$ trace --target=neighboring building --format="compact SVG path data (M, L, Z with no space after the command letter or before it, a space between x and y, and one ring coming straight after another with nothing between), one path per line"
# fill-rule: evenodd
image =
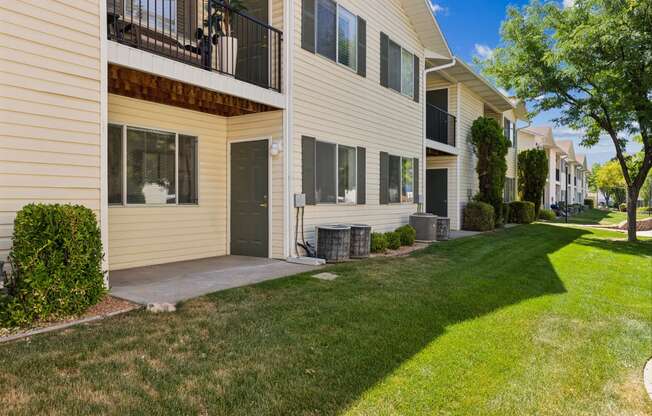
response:
M112 270L231 254L283 258L296 255L294 195L306 194L305 235L312 240L314 225L344 222L364 222L383 232L405 223L423 198L425 185L425 97L424 64L452 61L450 50L425 0L269 0L243 0L247 14L230 12L206 0L172 0L145 2L134 0L42 1L36 6L32 2L17 0L0 5L3 27L0 88L2 92L0 166L0 259L9 254L14 215L24 205L33 201L83 204L95 211L100 222L107 270ZM512 110L511 103L491 90L485 98L471 86L459 90L474 103L471 116L462 111L459 144L472 116L492 113L502 121L504 111ZM474 189L469 181L458 193Z
M478 118L485 116L495 118L505 130L505 134L513 144L507 156L508 166L505 188L505 201L517 200L517 122L525 118L523 106L516 104L496 89L490 82L479 75L458 57L451 63L434 61L429 62L430 66L427 70L426 115L426 138L427 160L426 185L426 211L437 215L451 217L451 229L460 229L462 225L462 213L465 206L478 192L477 158L474 154L470 139L472 123Z
M566 192L568 192L568 203L573 204L577 203L582 204L588 196L588 169L585 155L575 153L573 142L569 140L561 141L556 141L553 136L553 128L545 126L540 127L528 127L518 131L518 152L535 148L545 149L549 162L549 172L542 203L545 208L549 208L553 205L566 202Z

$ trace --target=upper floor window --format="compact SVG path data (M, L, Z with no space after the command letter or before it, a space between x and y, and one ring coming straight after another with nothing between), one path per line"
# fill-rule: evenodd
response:
M176 33L177 29L177 0L127 0L125 3L125 15L138 21L143 25L153 30L156 29L165 32L172 33Z
M302 48L327 58L353 70L362 76L366 76L366 22L333 0L302 0Z
M392 40L385 34L381 32L381 85L385 86L413 99L418 102L420 93L419 89L420 69L419 58Z

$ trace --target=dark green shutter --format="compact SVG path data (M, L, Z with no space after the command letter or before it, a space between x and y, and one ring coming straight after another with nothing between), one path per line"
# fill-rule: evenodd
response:
M380 84L385 87L388 87L388 83L389 63L388 55L389 51L389 39L386 34L381 32L380 37Z
M380 200L380 204L388 204L389 202L389 157L388 153L384 152L380 152L380 187L379 192Z
M315 205L316 203L315 189L316 185L315 165L316 151L316 139L312 137L302 136L302 188L306 198L306 205Z
M358 147L357 150L357 204L361 205L366 204L366 149L362 147Z
M415 54L414 59L414 101L418 103L420 99L420 61L419 59Z
M366 77L366 64L367 56L366 52L367 40L366 25L366 21L360 17L357 18L358 34L358 54L357 71L359 76Z
M420 182L419 183L420 175L419 158L414 158L414 202L419 204L420 186L419 188Z
M518 135L518 130L516 126L516 123L513 123L513 147L516 148L518 147L518 140L517 133Z
M302 38L301 42L302 48L312 53L315 53L315 0L302 0Z

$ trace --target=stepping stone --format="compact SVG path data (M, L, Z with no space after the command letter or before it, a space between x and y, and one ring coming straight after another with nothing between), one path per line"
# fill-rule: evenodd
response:
M331 273L326 272L322 272L314 275L312 277L322 280L328 281L332 281L336 279L338 276L338 275Z

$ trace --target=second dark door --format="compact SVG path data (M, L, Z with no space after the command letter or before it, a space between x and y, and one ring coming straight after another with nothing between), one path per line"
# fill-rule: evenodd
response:
M427 180L426 187L427 192L426 201L426 211L433 214L444 217L448 217L448 173L447 169L428 169L426 180Z
M231 144L231 219L230 223L231 243L231 255L239 255L261 257L268 257L268 223L269 217L268 198L268 140L237 143Z

